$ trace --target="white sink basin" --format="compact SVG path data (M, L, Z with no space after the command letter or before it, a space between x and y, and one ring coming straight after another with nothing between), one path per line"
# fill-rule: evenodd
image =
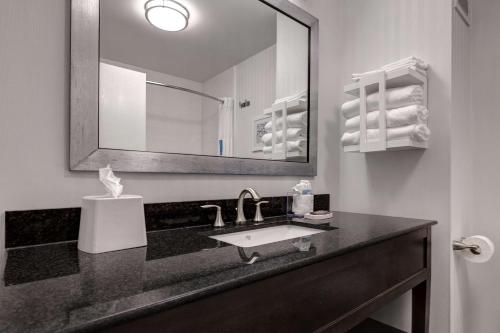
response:
M240 247L252 247L286 240L308 236L323 232L325 231L316 229L292 225L283 225L279 226L231 233L213 236L208 236L211 238Z

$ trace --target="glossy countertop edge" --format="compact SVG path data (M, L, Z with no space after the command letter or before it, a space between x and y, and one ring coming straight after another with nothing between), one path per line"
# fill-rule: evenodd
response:
M370 214L334 211L334 217L323 221L335 220L335 214L344 214L385 218L408 220L415 222L419 221L421 224L390 233L379 237L376 237L364 242L360 242L332 252L299 260L292 263L242 277L226 281L207 287L198 289L157 302L144 306L114 314L71 327L67 327L57 332L92 332L128 322L137 319L156 314L166 310L226 291L268 278L277 275L330 259L361 248L372 245L422 229L430 227L439 223L434 220L429 220Z

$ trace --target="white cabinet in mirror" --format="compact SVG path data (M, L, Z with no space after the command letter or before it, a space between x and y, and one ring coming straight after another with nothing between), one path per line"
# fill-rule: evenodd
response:
M137 6L138 0L100 0L99 91L99 148L138 151L260 159L307 161L309 46L309 28L260 1L207 0L189 0L167 1L152 13L150 1L142 9ZM265 116L265 110L282 101L291 100L297 95L304 102L302 122L285 122L273 127L270 116L268 126L256 134L254 121ZM301 135L283 136L283 128L297 129ZM176 12L174 6L181 6L183 15ZM275 115L277 121L284 115L281 111ZM267 141L261 141L264 133ZM183 29L166 28L177 26Z

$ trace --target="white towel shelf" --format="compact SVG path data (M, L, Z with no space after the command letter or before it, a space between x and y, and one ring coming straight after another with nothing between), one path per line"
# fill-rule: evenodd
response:
M419 85L423 86L424 92L423 104L427 107L427 77L418 71L408 68L402 68L386 72L381 72L365 76L360 81L349 84L344 87L344 93L363 99L368 95L383 89L383 90L411 85ZM343 146L344 152L365 152L388 151L419 149L424 149L428 148L428 142L418 142L407 138L390 140L386 140L385 136L387 131L385 121L382 121L381 131L381 138L376 142L369 142L362 145ZM366 118L366 108L361 107L360 113L364 112ZM385 115L385 104L379 108L384 109ZM362 93L363 88L367 93ZM360 131L366 131L366 127Z
M409 150L412 149L428 149L428 142L419 142L412 140L408 138L403 139L399 139L387 141L387 151ZM344 152L355 152L360 153L360 145L351 145L349 146L344 146Z
M269 108L264 110L264 114L272 116L272 133L277 133L277 124L278 118L286 119L288 115L301 112L306 111L308 107L308 103L303 99L298 98L293 100L281 100L277 101ZM307 156L307 151L296 152L280 151L275 151L275 147L278 143L273 135L272 143L273 151L270 155L272 160L303 161ZM284 142L287 142L287 126L285 121L283 126L281 129L284 134Z
M307 110L307 102L303 100L295 100L287 102L287 114L289 115L295 113L301 112ZM269 108L264 110L264 114L271 114L276 111L280 111L284 108L282 103L275 103Z
M427 78L419 72L415 70L408 68L402 68L392 71L386 72L386 89L405 86L410 85L427 85ZM366 80L366 90L368 95L379 90L379 80L377 75L369 75ZM360 92L361 82L356 82L349 84L344 87L344 93L357 97L360 97Z

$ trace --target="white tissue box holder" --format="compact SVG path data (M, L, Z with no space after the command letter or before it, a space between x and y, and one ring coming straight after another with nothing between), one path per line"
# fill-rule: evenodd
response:
M120 250L145 246L147 245L143 200L142 196L128 195L124 195L117 198L106 196L87 196L83 198L80 223L78 246L79 250L89 253L100 253Z

